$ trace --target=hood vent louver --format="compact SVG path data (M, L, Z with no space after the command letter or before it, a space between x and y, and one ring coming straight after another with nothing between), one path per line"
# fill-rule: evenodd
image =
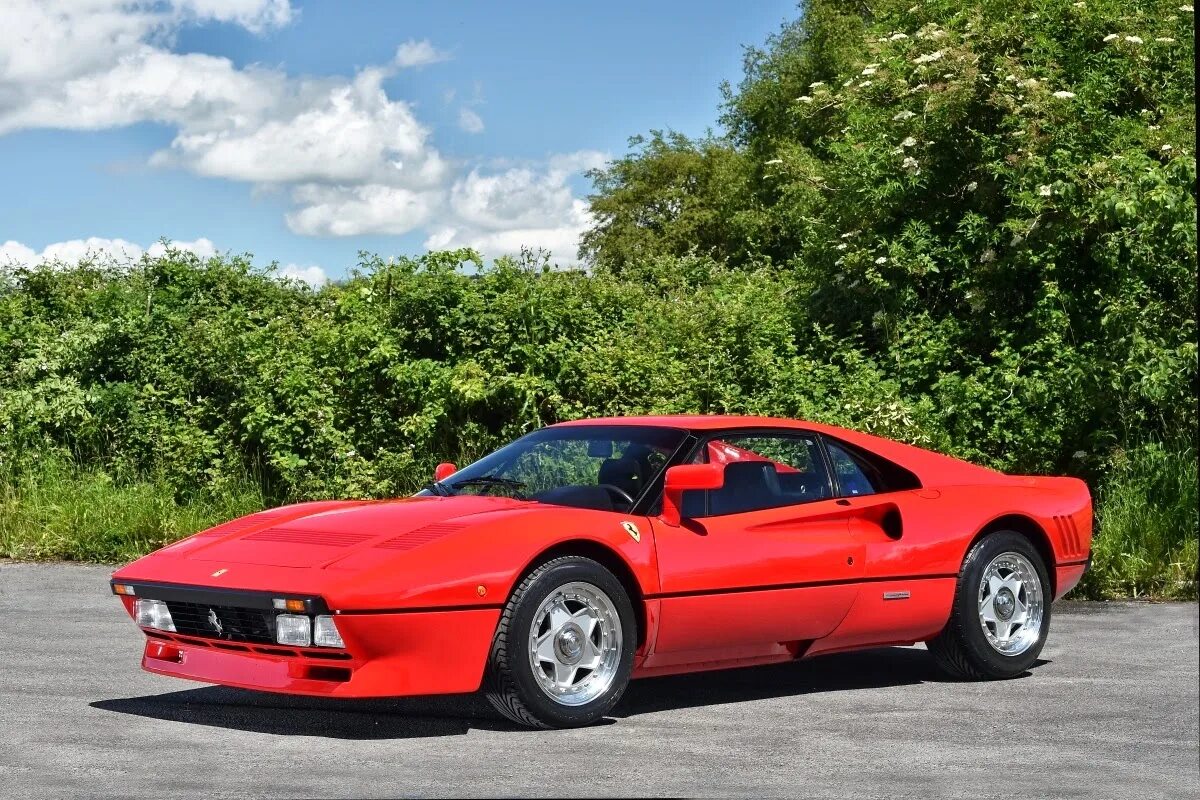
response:
M245 537L244 541L252 541L273 542L336 547L348 547L359 544L372 538L371 534L361 533L323 531L280 528L268 528Z
M413 549L464 528L466 523L441 522L430 524L406 533L398 535L375 546L379 549L399 550L401 551Z

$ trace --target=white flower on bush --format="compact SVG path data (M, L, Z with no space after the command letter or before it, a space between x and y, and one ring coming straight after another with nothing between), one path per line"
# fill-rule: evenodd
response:
M903 40L909 38L908 35L902 32L893 33L889 38L890 41L896 41Z
M1053 93L1053 97L1061 99L1073 99L1077 96L1072 92L1064 90L1060 90Z
M978 187L978 182L973 181L966 185L966 189L968 192L972 192L976 191Z
M902 165L903 168L914 173L919 171L919 163L915 158L908 156L903 160Z
M799 96L796 101L807 104L811 104L813 102L813 98L810 96Z
M1134 44L1139 45L1143 43L1143 39L1140 37L1132 35L1128 35L1124 37L1124 41Z
M1169 152L1173 150L1173 146L1169 144L1164 144L1160 147L1160 151L1165 152Z
M881 256L876 259L874 263L878 265L882 265L888 262L887 257Z
M1106 43L1113 41L1119 38L1119 34L1115 33L1110 33L1103 38L1103 41Z
M934 62L939 60L944 56L944 52L940 50L925 54L914 59L913 63L922 64Z
M816 81L809 85L810 90L815 90L821 87L826 86L825 82L821 81Z
M1187 13L1194 13L1194 5L1181 5L1178 10Z
M902 141L900 146L903 148L914 147L917 143L916 138L909 136Z
M878 68L868 66L862 70L861 75L868 76L876 74Z
M845 242L843 242L836 245L835 249L842 251L846 250L848 246Z
M870 80L866 80L858 84L858 88L865 88L871 86L873 82Z
M893 116L892 119L894 121L904 121L909 119L915 116L914 112L907 110L902 110Z
M1038 189L1038 194L1043 197L1048 197L1053 194L1053 190L1052 186L1048 185L1041 185Z
M764 162L765 165L776 165L784 163L782 159L776 158Z
M1155 41L1162 43L1174 43L1175 39L1171 37L1156 37Z

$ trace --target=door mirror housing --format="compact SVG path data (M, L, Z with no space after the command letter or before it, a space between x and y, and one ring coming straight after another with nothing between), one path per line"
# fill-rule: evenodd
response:
M682 510L683 492L693 490L709 490L720 489L724 483L724 466L717 464L691 464L672 467L667 470L664 477L664 493L661 516L666 525L679 526L682 520Z
M451 462L442 462L437 465L434 472L434 480L439 482L444 480L454 474L458 470L455 464Z

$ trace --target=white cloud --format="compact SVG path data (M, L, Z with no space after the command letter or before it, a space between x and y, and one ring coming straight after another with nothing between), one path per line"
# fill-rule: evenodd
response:
M434 47L428 39L418 41L409 39L398 47L393 63L402 68L410 68L442 62L451 59L449 54Z
M328 282L328 278L324 270L318 265L301 266L294 263L290 263L278 269L277 274L283 278L298 280L308 284L315 289Z
M10 240L0 245L0 265L7 266L19 265L34 266L44 263L60 262L69 266L86 259L126 263L139 260L145 254L155 258L163 255L168 248L161 242L155 242L147 248L120 238L89 237L53 243L38 251L19 242ZM191 241L170 242L170 248L194 253L202 258L209 258L217 252L212 242L204 237Z
M485 128L483 120L477 113L470 109L464 107L460 109L458 117L458 123L460 128L467 133L475 134L482 133Z
M400 235L419 227L431 218L440 199L441 190L416 191L400 187L372 184L345 187L308 184L297 187L293 192L293 199L302 208L287 214L286 219L289 228L296 233L314 236L350 236L374 233Z
M297 78L275 68L236 66L230 59L199 53L175 53L169 48L182 25L219 21L259 33L290 23L297 14L286 0L6 0L5 23L0 29L0 134L28 128L105 129L153 120L175 130L170 145L149 157L152 165L285 190L293 206L285 218L292 232L312 236L398 235L421 229L429 246L476 246L491 256L514 251L521 245L550 248L561 258L574 258L579 234L589 223L587 209L569 185L574 174L603 162L602 155L590 152L551 157L539 163L465 168L444 158L409 103L389 97L382 84L399 70L445 61L450 56L426 39L404 41L389 64L362 68L352 77ZM81 247L138 257L146 249L122 240L91 239L60 243L37 253L13 241L3 247L10 260L41 258L54 247L76 255ZM470 108L482 95L477 85L474 99L460 109L457 124L468 133L483 133L484 121Z
M547 249L562 263L573 263L576 259L579 237L592 221L586 202L575 197L568 182L574 175L605 163L605 155L594 151L581 152L553 157L543 167L521 166L490 174L476 168L456 181L450 191L447 216L432 228L424 244L430 248L473 247L491 257L518 251L522 245Z

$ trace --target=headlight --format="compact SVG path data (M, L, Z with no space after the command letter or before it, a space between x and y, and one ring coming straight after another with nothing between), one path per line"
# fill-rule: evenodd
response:
M311 624L308 616L292 614L278 614L276 618L277 635L276 639L279 644L308 647L311 642Z
M345 646L336 626L334 617L329 615L320 615L315 617L313 635L314 643L319 646L344 648Z
M136 621L139 626L147 627L172 632L176 631L170 612L165 602L151 599L137 599L135 609Z

